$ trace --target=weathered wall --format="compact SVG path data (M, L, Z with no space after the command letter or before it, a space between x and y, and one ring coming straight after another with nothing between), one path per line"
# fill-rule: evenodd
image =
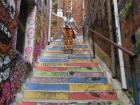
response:
M106 4L110 1L106 0L97 0L93 2L93 0L89 0L88 2L84 2L87 4L85 4L86 10L86 23L88 26L89 27L98 32L102 34L106 37L110 39L110 32L111 32L109 28L109 26L111 23L111 27L112 26L111 22L109 25L108 10L108 4ZM98 37L98 36L91 32L88 33L89 37L93 38L93 34L94 36L95 39L94 39L97 45L98 46L95 46L97 50L96 49L96 54L105 62L106 62L109 68L111 68L111 46L104 40Z
M38 56L41 54L41 50L46 47L47 43L47 34L48 20L47 7L45 3L40 1L38 1L38 5L37 8L38 8L37 10L35 24L35 38L34 53L34 62L36 61Z
M121 30L123 47L124 47L129 50L132 51L134 50L131 41L131 36L133 33L134 30L135 35L139 36L140 34L139 28L140 26L140 12L139 14L140 6L140 2L139 4L138 0L133 0L134 4L132 5L129 3L126 7L126 2L123 0L119 0L119 6L118 4L119 9L120 17ZM109 40L111 35L110 33L111 31L109 27L109 20L108 3L107 5L108 0L104 0L104 2L101 0L96 0L93 4L93 0L89 0L87 4L88 6L86 7L91 7L86 10L87 18L87 22L88 26L107 37ZM95 35L96 49L97 54L110 68L111 64L111 48L109 44L103 40L102 40ZM130 69L129 58L127 54L124 54L125 65L127 81L129 88L130 90L132 86L131 75ZM138 57L135 61L136 69L137 73L138 83L140 82L140 60L140 56L138 56ZM117 75L118 79L122 78L120 76L119 64L117 50L114 52L116 56L115 57L116 61ZM115 29L116 28L112 28L112 34L115 40ZM115 24L113 17L112 20L111 26L114 27L114 23ZM93 33L89 33L90 37L93 38ZM112 6L112 12L113 10L113 4ZM137 36L137 40L139 40L138 38ZM140 84L138 84L139 86L140 88ZM127 0L125 0L125 1L129 1Z
M0 15L1 13L0 20L0 105L8 105L13 102L15 98L15 94L20 88L26 77L32 69L30 65L26 63L21 55L16 51L15 46L16 38L16 34L15 34L17 30L16 30L18 26L18 18L20 7L20 0L10 0L4 1L6 0L1 0L0 3ZM9 10L13 9L12 10L12 11Z
M134 7L132 12L132 10L129 10L127 14L123 14L125 13L123 12L125 9L126 8L122 8L120 18L121 16L120 24L121 22L121 30L122 34L123 46L127 49L131 51L135 50L133 48L133 46L131 42L131 35L135 33L135 35L140 36L140 32L138 31L140 28L140 11L139 13L140 7L140 2L139 2L136 0L135 1L133 5L132 3L132 7ZM137 56L139 57L135 60L136 72L137 70L138 83L140 83L140 65L139 67L140 63L140 55ZM125 54L125 62L126 70L130 72L129 61L128 55ZM129 79L130 75L128 75L128 81L130 85L130 81L132 80ZM137 39L137 41L140 40L140 39ZM138 84L139 86L140 89L140 84Z

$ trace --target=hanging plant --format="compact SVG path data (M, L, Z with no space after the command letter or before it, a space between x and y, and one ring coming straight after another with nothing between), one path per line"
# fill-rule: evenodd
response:
M128 0L128 1L124 7L121 11L121 13L120 13L122 17L126 19L129 18L130 14L131 13L134 6L133 2L131 1L133 0Z

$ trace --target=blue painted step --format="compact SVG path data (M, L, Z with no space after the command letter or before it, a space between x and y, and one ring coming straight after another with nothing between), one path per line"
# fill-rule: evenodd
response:
M95 77L97 78L91 77L93 78L89 77L90 78L86 77L88 78L69 78L69 81L67 82L72 83L100 83L107 84L108 82L106 77L97 77L99 78Z
M52 91L68 91L69 89L69 85L67 84L38 84L30 83L26 85L26 89L29 90L39 90Z
M40 62L44 62L48 63L51 62L49 63L58 62L67 62L67 60L61 59L43 59L45 58L41 59L43 58L39 59Z
M86 45L74 45L74 48L88 48L88 46Z
M64 50L64 48L60 47L61 48L56 47L52 48L54 47L50 48L46 48L51 51L56 50Z

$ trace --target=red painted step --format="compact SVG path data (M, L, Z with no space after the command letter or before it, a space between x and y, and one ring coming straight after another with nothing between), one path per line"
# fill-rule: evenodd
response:
M35 70L45 71L52 72L64 72L68 71L68 67L54 67L40 66L36 66Z
M98 65L99 64L89 63L69 63L68 66L75 67L97 67Z
M114 92L94 92L96 93L92 92L94 93L70 93L70 100L96 100L94 99L101 100L117 100L117 94Z
M23 102L18 105L70 105L67 103L40 103L28 102Z

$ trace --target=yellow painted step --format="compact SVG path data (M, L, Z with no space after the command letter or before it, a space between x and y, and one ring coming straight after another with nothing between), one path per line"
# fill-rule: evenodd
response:
M50 92L45 92L31 91L24 91L24 98L28 100L34 100L38 99L43 100L68 100L69 96L68 93L59 93L61 92L58 93L54 92L56 93Z
M76 60L78 59L74 60L76 59L72 59L68 61L70 62L68 63L96 63L97 65L97 62L94 58L91 62L91 60Z
M108 84L70 84L69 88L71 92L72 91L108 91L112 90L112 85Z

